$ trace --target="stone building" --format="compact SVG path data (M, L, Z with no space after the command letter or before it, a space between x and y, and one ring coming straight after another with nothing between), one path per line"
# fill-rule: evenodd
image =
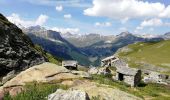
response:
M67 61L62 61L62 66L70 70L77 70L78 68L77 69L78 65L78 62L73 60L65 60Z
M122 68L117 68L116 72L116 76L113 78L116 80L122 81L128 84L133 87L137 86L140 82L141 80L141 70L136 69L134 68L124 67Z
M110 56L105 58L101 61L101 65L102 67L107 66L113 66L113 63L118 60L120 60L116 57L114 56Z

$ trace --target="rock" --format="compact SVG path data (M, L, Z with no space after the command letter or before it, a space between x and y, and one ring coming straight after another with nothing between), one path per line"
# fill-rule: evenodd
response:
M21 86L26 84L24 83L36 81L39 82L46 82L54 80L56 80L73 78L77 75L74 75L68 72L71 72L65 68L61 66L60 66L50 63L47 62L42 64L34 66L33 66L30 68L24 71L23 71L15 77L9 81L4 84L3 87Z
M91 78L90 74L86 72L82 71L71 71L72 74L81 76L83 78Z
M8 81L14 77L15 77L15 70L14 70L10 72L6 75L6 76L2 78L2 84L6 83Z
M99 68L95 67L93 67L89 69L88 73L93 74L97 74L102 75L111 74L111 69L110 71L109 67L103 67Z
M98 73L98 74L103 75L111 74L111 69L110 71L109 67L101 67L103 68L99 68Z
M3 100L4 94L3 88L1 86L0 88L0 100Z
M88 94L86 92L78 90L64 90L58 89L55 93L51 94L48 96L48 100L90 100Z
M1 54L0 59L0 77L7 76L5 75L14 70L19 71L24 70L34 65L40 64L46 61L46 59L34 49L34 46L30 39L15 25L10 22L1 14L0 15L0 56Z
M27 83L32 82L42 82L40 83L58 82L67 85L72 85L74 79L85 78L90 78L90 76L87 72L79 71L71 71L67 69L64 67L60 66L50 63L47 62L42 64L34 66L24 71L23 71L15 77L9 81L4 84L3 87L6 91L6 92L10 92L11 95L15 95L24 89L21 88L17 86L23 86Z
M98 72L98 68L97 67L93 67L89 69L88 73L93 74L97 74Z
M156 83L161 84L168 85L168 81L169 77L168 75L161 74L157 72L150 71L148 74L149 75L144 76L143 81L146 83Z
M89 96L91 100L94 100L94 99L91 98L96 97L98 98L98 97L100 98L95 100L99 100L142 100L142 99L133 95L120 90L116 88L111 88L110 86L106 85L99 84L94 82L92 82L88 80L77 80L78 82L75 81L73 87L71 87L71 89L76 90L81 90L86 92Z
M10 89L9 93L11 96L15 96L23 91L23 87L19 86L11 88L11 91Z

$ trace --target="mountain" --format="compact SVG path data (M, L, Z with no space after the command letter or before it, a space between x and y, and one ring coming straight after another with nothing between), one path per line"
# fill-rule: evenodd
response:
M34 43L39 45L43 47L44 50L45 48L45 50L53 55L62 59L69 60L76 60L82 65L89 65L91 63L88 58L88 56L87 56L81 51L73 45L63 38L61 36L59 32L54 31L50 30L46 30L46 29L39 26L34 26L36 27L30 27L26 29L23 29L24 32L30 37L33 42Z
M35 48L34 44L31 42L30 38L25 35L22 31L21 29L20 29L15 25L10 22L1 14L0 15L0 73L0 79L8 73L12 71L16 71L17 72L25 69L34 65L40 64L46 61L47 61L45 57L40 54Z
M165 33L162 37L166 40L169 40L170 38L170 32Z
M110 42L114 40L114 36L112 35L108 36L104 36L99 34L92 33L83 35L68 33L67 34L61 33L62 37L64 38L72 44L76 46L77 47L84 47L89 46L96 43L101 41Z
M117 51L119 52L115 53L121 58L126 60L131 67L136 67L142 69L155 71L163 73L169 74L170 70L170 52L170 40L162 40L164 41L156 42L141 42L129 45Z
M55 31L47 30L45 28L38 26L33 26L35 27L30 27L26 29L24 29L24 31L32 40L35 44L39 44L40 45L47 51L54 55L63 59L73 59L78 61L83 65L90 65L99 66L102 58L109 56L116 52L118 49L123 47L129 44L132 44L136 42L149 41L159 41L163 39L161 38L143 38L132 34L128 32L123 32L120 34L116 36L112 35L105 36L103 35L91 33L92 34L80 35L78 33L78 35L67 32L68 33L60 33Z
M122 32L122 33L116 36L115 37L111 42L101 41L98 42L89 46L81 48L79 48L89 56L92 57L98 57L96 58L101 59L103 58L111 55L117 51L118 49L123 47L129 44L132 44L136 42L147 41L159 41L163 39L161 38L153 38L147 39L149 38L144 38L138 37L128 32ZM99 62L95 62L98 63L99 65ZM99 59L98 61L100 61Z

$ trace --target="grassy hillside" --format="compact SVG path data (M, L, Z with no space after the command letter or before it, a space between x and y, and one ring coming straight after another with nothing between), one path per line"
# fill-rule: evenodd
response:
M49 62L59 65L61 65L61 63L62 59L60 58L58 58L43 50L42 47L36 44L35 47L36 51L37 51L43 55L43 56L47 58Z
M170 40L166 40L168 41L152 42L146 43L142 42L134 44L127 46L126 50L121 49L119 53L118 51L118 55L122 58L126 59L132 68L133 67L139 67L141 68L152 67L151 69L155 70L160 69L160 72L167 73L169 73L170 71Z

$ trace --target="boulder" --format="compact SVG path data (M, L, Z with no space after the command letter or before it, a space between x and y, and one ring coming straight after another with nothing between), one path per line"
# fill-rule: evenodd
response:
M71 81L81 78L90 78L90 77L89 73L81 71L71 71L65 68L66 67L58 66L58 65L46 62L42 64L34 66L20 73L15 77L9 81L7 82L2 86L5 91L5 92L9 92L12 96L17 94L21 92L23 90L22 88L26 83L33 82L41 82L39 83L46 82L44 83L53 82L58 82L67 85L72 85L73 82Z
M78 90L66 90L58 89L55 93L51 94L48 96L48 100L90 100L88 94L86 92Z

